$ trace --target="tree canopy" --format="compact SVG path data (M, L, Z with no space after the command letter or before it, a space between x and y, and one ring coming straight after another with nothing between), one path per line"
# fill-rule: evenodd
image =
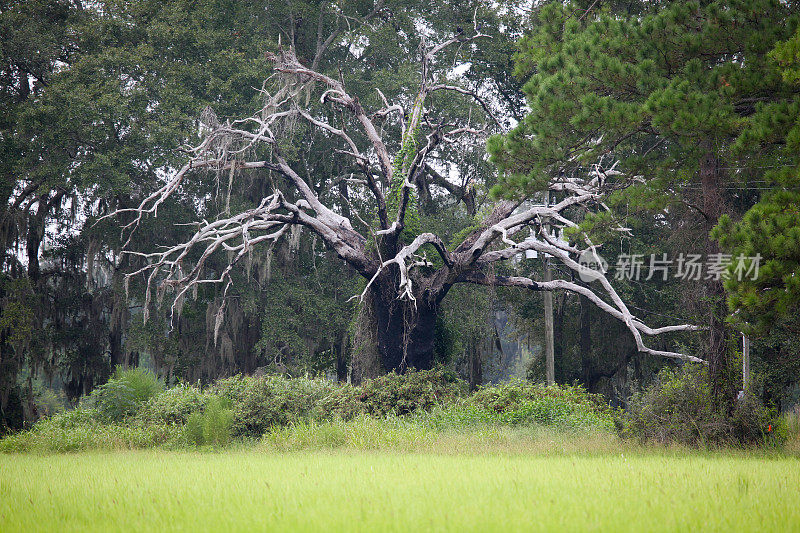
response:
M767 141L779 122L791 121L796 89L786 82L767 55L778 42L792 35L799 19L795 4L773 1L713 2L642 3L633 15L622 15L611 6L584 11L569 3L547 3L534 14L534 32L522 39L516 71L529 79L523 87L531 111L508 136L493 138L489 146L493 161L505 172L495 190L498 194L520 196L541 189L550 179L584 174L599 163L614 167L618 174L608 181L610 209L585 221L585 228L605 237L615 225L627 226L643 210L659 213L670 226L673 249L719 258L720 250L708 234L724 215L739 216L752 201L751 190L764 183L764 167L794 159L795 154ZM729 371L729 347L723 320L726 315L721 274L701 278L693 307L703 308L711 334L705 351L717 379Z
M627 397L629 383L645 381L669 361L707 361L718 397L734 398L739 331L754 337L757 366L784 388L794 381L798 251L798 3L766 0L645 2L412 2L405 0L288 3L35 0L0 5L0 195L0 301L0 408L17 402L34 418L36 383L62 390L71 403L105 381L116 366L147 364L169 380L209 380L241 372L326 373L342 381L445 363L477 383L521 365L510 353L523 354L532 380L542 375L543 292L554 292L556 377ZM603 257L615 271L586 273L585 258Z

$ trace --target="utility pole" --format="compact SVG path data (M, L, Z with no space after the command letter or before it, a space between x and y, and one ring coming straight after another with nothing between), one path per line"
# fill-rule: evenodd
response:
M545 358L546 384L549 386L555 384L554 357L554 333L553 310L553 299L551 291L544 291L545 346ZM544 282L552 281L552 272L549 259L546 254L543 254L544 272ZM549 191L545 193L545 202L549 207L550 199ZM549 234L550 227L547 224L544 231Z
M545 291L544 294L545 350L546 384L551 386L555 383L554 360L554 333L553 310L553 299L551 291ZM550 263L548 258L544 256L544 281L552 281L552 273Z

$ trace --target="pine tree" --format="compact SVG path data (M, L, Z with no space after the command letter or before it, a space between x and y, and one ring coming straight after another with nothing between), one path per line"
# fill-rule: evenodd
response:
M800 30L789 40L779 43L770 54L787 85L794 88L794 97L762 106L750 131L740 140L741 150L772 145L776 148L769 151L771 158L764 176L768 189L737 223L728 215L723 215L713 235L734 258L725 283L732 322L750 334L768 334L773 328L786 325L796 333L800 328L800 242L800 94Z
M618 215L646 209L657 211L682 234L684 242L699 243L702 249L684 251L712 254L720 251L708 235L723 214L739 212L750 200L744 195L729 192L730 186L744 186L763 177L758 167L772 155L767 142L741 149L748 139L793 93L770 63L767 52L794 32L798 22L798 5L770 0L746 0L733 2L684 1L639 4L621 14L612 7L582 9L581 5L550 3L533 12L534 32L522 39L517 60L517 74L529 79L524 87L530 110L521 124L507 136L493 138L488 148L505 175L494 192L506 195L526 195L538 190L553 177L587 172L592 164L616 164L623 177L609 179L607 186L613 189L621 179L642 181L611 201ZM711 278L693 291L708 311L709 345L705 348L717 396L730 398L734 389L725 379L730 363L724 319L726 314L722 282ZM589 222L601 227L604 220L600 216Z

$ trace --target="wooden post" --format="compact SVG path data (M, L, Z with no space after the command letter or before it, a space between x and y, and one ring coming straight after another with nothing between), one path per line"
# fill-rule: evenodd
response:
M554 357L554 334L553 311L553 300L551 291L545 291L544 295L545 341L545 354L546 384L549 386L555 384ZM552 281L552 272L550 263L546 254L543 254L544 270L544 281ZM549 206L550 196L549 191L545 195L545 203ZM544 230L549 233L550 228L548 224Z
M748 387L750 379L750 342L748 337L744 334L742 335L743 353L743 386L742 390L746 391Z
M553 300L551 291L544 291L545 342L546 384L551 385L555 384L554 359L554 334L553 311ZM544 281L552 281L552 273L550 264L548 258L544 257Z

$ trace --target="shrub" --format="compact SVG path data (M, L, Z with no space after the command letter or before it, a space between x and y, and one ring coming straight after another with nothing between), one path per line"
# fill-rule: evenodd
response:
M208 395L197 386L186 384L180 384L157 394L142 404L136 416L145 422L165 423L184 424L192 413L200 412L204 409L208 400Z
M98 411L108 420L119 421L136 413L137 409L145 402L163 390L163 384L152 371L143 368L125 369L118 367L107 383L95 389L89 399L89 403L97 407Z
M623 419L623 436L638 438L643 441L697 445L722 444L747 444L764 443L768 427L776 427L775 412L765 407L755 396L747 394L735 404L731 415L727 415L713 400L707 370L696 365L687 365L677 372L666 368L660 372L654 384L632 397L628 410Z
M97 409L86 405L82 405L74 409L58 413L48 419L46 423L43 421L39 422L35 427L41 424L45 424L64 429L81 426L99 423L102 417L101 412Z
M257 378L244 376L239 374L233 376L215 381L209 388L212 393L229 400L235 403L240 401L245 395L246 391L250 385L252 380Z
M528 426L535 425L565 428L590 428L609 429L613 428L613 415L615 411L609 408L601 396L590 394L581 387L561 386L546 386L520 381L513 381L508 383L479 389L471 396L451 407L441 407L433 410L427 420L438 427L455 427L477 425L491 425Z
M27 388L23 388L23 401L26 405L28 401L34 404L34 416L37 418L45 418L65 410L68 404L66 397L63 392L54 390L46 386L38 380L33 380L32 394L30 397Z
M519 380L515 380L507 383L495 386L482 387L470 397L470 401L487 409L496 412L508 412L520 409L525 403L550 399L555 400L587 410L602 412L607 412L611 411L602 395L588 393L582 386L557 385L547 386Z
M346 420L350 419L362 413L376 417L383 418L390 414L401 416L420 410L430 410L434 405L451 403L467 394L468 385L457 377L455 373L442 367L430 370L412 371L402 374L391 373L365 382L359 387L344 386L336 390L322 401L320 411L328 416L338 416Z
M195 445L207 445L224 446L230 443L233 423L233 411L230 407L230 401L224 399L217 396L210 396L203 411L189 414L185 427L185 432L188 442Z
M729 418L730 434L729 440L736 443L747 444L756 444L779 445L785 443L787 436L787 429L784 419L778 417L776 411L764 405L762 401L754 395L746 392L742 398L737 401Z
M39 421L31 430L10 436L0 441L0 453L20 452L57 453L85 450L146 448L172 444L177 445L182 434L179 426L163 424L144 425L137 423L118 424L114 423L105 423L87 415L92 415L90 410L75 410L79 416L57 416Z
M280 376L261 376L259 377L239 377L225 380L214 389L220 396L229 399L233 405L233 434L256 437L262 436L267 429L273 426L283 426L300 419L319 416L318 405L321 399L331 394L336 385L326 381L303 378L290 379Z
M548 426L575 427L589 425L608 426L609 430L613 426L613 422L610 416L605 416L587 405L575 404L563 398L545 396L541 398L522 401L518 408L506 411L500 419L510 425L523 425L536 424Z
M452 372L441 368L433 370L410 372L403 375L391 374L367 381L357 388L349 385L338 386L327 381L302 378L290 379L278 376L244 377L239 376L222 380L212 388L220 396L230 399L234 406L234 434L257 437L263 435L268 428L283 426L305 419L328 420L335 418L349 420L361 414L382 418L390 414L403 415L420 410L427 410L440 403L449 403L466 394L469 387Z
M800 404L794 406L794 408L787 412L781 417L786 430L786 449L792 452L800 453Z
M798 404L784 414L783 416L786 425L788 438L795 440L800 440L800 404Z

